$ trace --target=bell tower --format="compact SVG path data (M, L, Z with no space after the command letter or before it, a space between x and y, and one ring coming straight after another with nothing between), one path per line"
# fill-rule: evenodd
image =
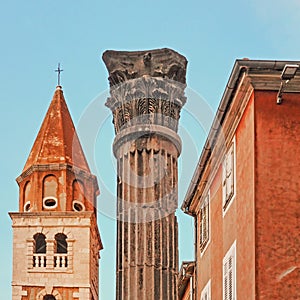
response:
M52 100L22 173L17 179L19 187L19 211L11 213L13 232L13 271L12 290L13 300L65 300L74 299L79 300L98 299L98 286L99 252L102 248L101 240L97 225L96 212L96 200L99 190L96 177L91 174L64 98L61 86L57 86Z
M113 121L116 135L113 146L113 151L117 161L117 264L116 277L117 287L116 300L144 299L151 300L162 299L177 300L178 248L178 235L175 211L177 207L178 195L177 187L178 179L177 160L181 152L181 141L177 133L180 111L186 100L184 93L186 82L185 78L187 61L184 56L170 49L159 49L155 50L130 52L120 51L107 51L102 55L109 73L110 95L106 103L113 113Z

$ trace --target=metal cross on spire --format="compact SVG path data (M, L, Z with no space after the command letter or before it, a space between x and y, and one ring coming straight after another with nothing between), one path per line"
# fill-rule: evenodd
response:
M60 73L63 71L60 67L60 63L58 63L58 67L57 70L54 71L58 73L58 86L60 86Z

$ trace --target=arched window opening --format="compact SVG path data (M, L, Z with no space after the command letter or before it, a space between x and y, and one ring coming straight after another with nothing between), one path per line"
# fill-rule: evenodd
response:
M31 184L29 180L25 185L24 190L23 199L24 207L24 211L30 211L30 196Z
M38 233L34 235L34 239L35 243L34 248L34 253L46 253L46 239L45 235L41 233Z
M67 247L68 247L67 240L66 242L67 237L66 235L62 233L59 233L55 235L55 237L56 245L54 259L54 267L57 268L67 268L68 266Z
M33 263L33 267L36 268L41 268L46 267L46 239L45 235L41 233L38 233L34 235L34 246Z
M67 253L67 240L66 242L67 237L66 235L62 233L59 233L55 235L56 247L56 253Z
M43 300L56 300L56 298L52 295L48 295L50 294L46 295L43 297Z
M43 207L46 209L52 209L56 207L57 205L57 188L58 186L56 177L53 175L48 175L48 176L44 178L43 187Z

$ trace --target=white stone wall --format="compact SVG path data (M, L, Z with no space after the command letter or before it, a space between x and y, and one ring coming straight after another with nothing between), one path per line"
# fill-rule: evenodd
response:
M70 287L79 288L79 299L90 300L90 286L91 282L90 273L90 256L91 212L76 213L78 214L70 213L67 217L65 213L46 214L48 215L32 213L12 213L11 216L13 223L13 300L21 299L22 293L22 286L59 287ZM53 268L53 252L54 238L56 234L61 232L68 236L68 268ZM42 233L46 236L47 246L47 252L52 254L47 256L47 267L37 268L32 267L33 255L33 236L37 233Z

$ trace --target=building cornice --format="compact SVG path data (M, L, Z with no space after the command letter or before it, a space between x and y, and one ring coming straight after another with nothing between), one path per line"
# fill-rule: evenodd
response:
M31 218L35 218L37 219L37 223L41 223L46 222L47 219L51 219L55 218L60 219L65 219L63 220L78 218L81 220L86 219L86 218L90 219L94 216L94 212L88 211L79 212L71 211L54 211L50 212L46 211L44 212L9 212L10 217L14 219L20 219L23 221L29 220ZM58 225L57 223L56 226Z

